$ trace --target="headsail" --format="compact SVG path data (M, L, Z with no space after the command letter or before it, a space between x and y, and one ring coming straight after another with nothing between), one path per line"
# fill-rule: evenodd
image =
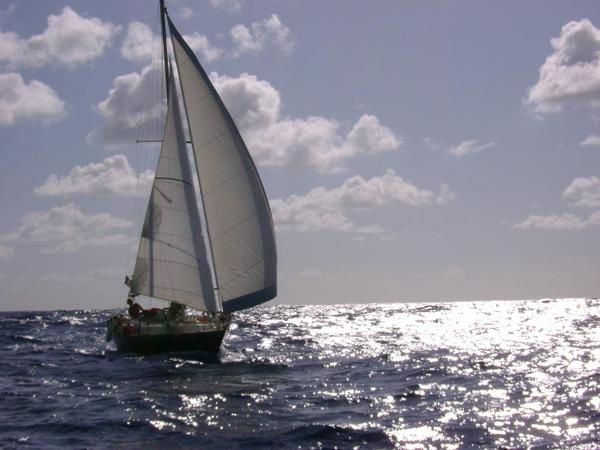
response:
M273 223L267 199L256 169L240 133L211 82L192 51L169 19L169 24L188 121L205 213L219 294L225 312L241 310L261 303L276 297L276 267L277 261Z
M214 294L212 278L202 231L190 164L187 153L186 140L182 124L182 119L174 83L169 83L169 101L163 141L139 246L131 287L135 293L184 304L200 310L216 311L220 309Z

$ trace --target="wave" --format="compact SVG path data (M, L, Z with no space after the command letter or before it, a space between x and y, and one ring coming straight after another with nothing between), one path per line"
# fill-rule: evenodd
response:
M104 340L104 324L111 311L73 311L0 313L0 359L3 370L0 379L0 440L6 447L138 447L149 440L155 447L226 448L320 448L493 447L519 448L523 447L592 448L599 440L597 399L600 393L595 353L600 346L599 321L600 301L570 298L566 300L474 303L299 306L261 307L259 311L238 312L221 352L217 355L187 354L143 356L118 354Z

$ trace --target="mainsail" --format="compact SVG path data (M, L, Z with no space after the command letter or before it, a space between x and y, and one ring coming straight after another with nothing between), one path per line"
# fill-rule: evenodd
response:
M214 294L212 276L204 241L191 169L188 157L181 113L174 83L169 85L168 108L162 145L141 237L131 287L135 294L145 295L187 305L200 310L215 312L220 310L220 306Z
M260 178L244 142L237 128L214 87L192 51L169 19L169 25L188 122L203 203L218 292L223 311L228 312L248 308L276 297L276 267L277 261L273 223L269 206Z

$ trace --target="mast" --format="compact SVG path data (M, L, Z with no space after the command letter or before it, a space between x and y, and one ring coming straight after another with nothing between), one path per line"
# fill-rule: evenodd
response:
M167 13L166 8L164 4L164 0L159 0L160 4L161 30L162 37L163 57L165 76L165 80L167 99L168 101L169 93L169 85L170 79L168 63L168 55L167 48L166 33L165 16Z
M159 0L161 23L161 27L163 50L163 57L165 76L165 82L167 102L169 98L169 71L167 53L166 35L165 20L166 8L164 5L164 0ZM149 241L149 270L150 290L149 294L152 298L154 295L154 236L151 234ZM153 222L154 218L153 197L153 192L151 192L150 197L148 213L149 225L150 230L154 230Z
M167 103L169 98L169 73L167 53L166 37L165 20L166 8L164 4L164 0L159 0L159 4L161 21L161 28L163 52L163 58L165 78L165 84ZM150 285L150 295L154 297L154 254L154 247L153 243L154 237L153 235L149 243L149 259L150 267L149 265ZM153 215L153 188L150 197L150 214ZM151 223L151 229L153 229L152 222Z
M169 98L169 86L170 78L168 62L165 21L166 8L164 4L164 0L159 0L161 23L161 28L163 52L163 59L165 75L165 83L167 102ZM149 267L150 289L150 296L154 297L154 236L151 236L149 243ZM151 192L149 206L150 231L154 229L153 223L154 217L153 198L153 192Z

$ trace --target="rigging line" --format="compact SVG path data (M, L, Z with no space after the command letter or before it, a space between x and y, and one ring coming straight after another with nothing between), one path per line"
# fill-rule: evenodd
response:
M145 218L144 210L147 204L146 200L142 198L140 175L147 166L148 153L146 148L141 148L136 146L136 166L135 164L136 176L135 191L136 195L131 213L134 216L132 221L135 225L132 229L132 240L135 240L136 234L139 237L140 224ZM162 101L160 79L160 72L158 72L158 77L151 75L151 87L148 93L150 95L144 95L142 110L142 120L136 128L137 142L143 142L143 137L149 128L159 127L162 121L152 120L153 119L148 112L151 108L153 101L158 102L159 106ZM129 267L132 262L135 266L135 257L131 258L133 251L136 257L139 249L132 246L129 252L127 266ZM152 29L156 31L158 20L157 10L155 10L153 25ZM155 51L153 53L158 54L157 40L154 40ZM159 108L160 114L162 120L162 109Z
M157 183L154 183L153 190L155 190L160 194L163 199L169 203L169 204L173 202L173 200L158 187Z

